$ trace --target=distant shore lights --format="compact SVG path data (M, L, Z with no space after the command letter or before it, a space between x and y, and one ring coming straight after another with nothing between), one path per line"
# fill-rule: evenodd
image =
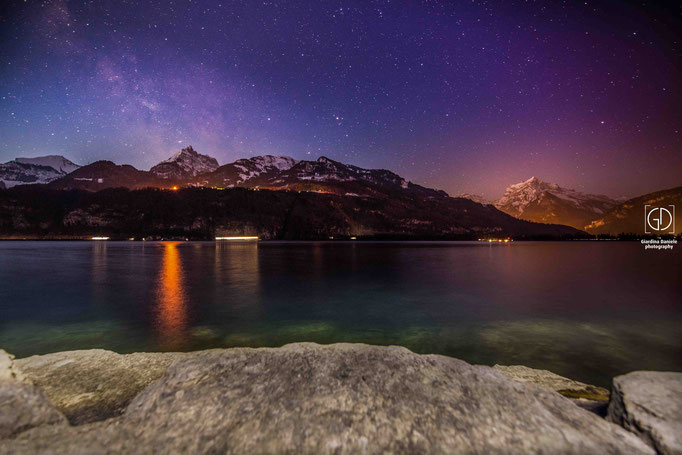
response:
M255 236L221 236L219 237L215 237L215 240L223 240L242 241L255 241L259 240L259 237Z
M108 240L111 238L109 237L104 237L94 236L96 237L91 237L91 240L99 241Z
M506 243L513 242L513 239L509 238L502 239L496 238L479 238L478 241L483 242L487 242L491 243L495 242L500 243Z

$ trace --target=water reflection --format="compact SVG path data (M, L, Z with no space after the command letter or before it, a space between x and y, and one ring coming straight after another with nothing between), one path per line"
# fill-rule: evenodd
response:
M187 324L187 300L184 286L182 266L178 248L178 242L164 242L164 247L161 268L158 283L158 322L157 326L160 347L165 350L170 349L180 349L186 344Z
M92 301L99 304L106 301L106 287L108 273L107 264L108 259L107 248L107 242L102 241L102 242L97 241L92 243L91 276L92 284L91 288L92 294Z
M197 242L163 243L151 242L0 242L0 346L20 357L62 350L104 348L120 352L201 349L240 346L274 346L299 341L399 344L419 352L444 354L481 364L519 364L546 369L581 381L608 386L613 375L637 369L679 370L682 357L681 254L654 255L631 242L519 242L505 247L464 243L277 242L249 243Z
M259 269L259 257L258 244L254 242L236 243L229 244L216 242L214 253L214 273L217 283L215 301L229 308L240 308L240 317L247 317L252 314L244 307L250 307L259 314L258 306L261 300L261 281Z

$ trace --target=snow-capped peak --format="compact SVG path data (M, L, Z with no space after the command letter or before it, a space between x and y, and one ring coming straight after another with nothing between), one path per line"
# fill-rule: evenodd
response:
M178 178L193 177L199 174L211 172L217 169L219 165L217 160L211 156L200 154L194 150L192 146L188 146L175 154L168 159L161 162L149 170L159 177L167 179L172 178Z
M611 206L615 205L615 201L607 196L582 193L576 190L563 188L556 184L545 182L536 177L533 177L523 182L511 185L506 189L504 195L495 204L495 206L508 212L512 210L521 215L528 205L535 202L541 202L545 195L548 194L556 197L568 204L580 209L592 211L596 213L602 213L605 207Z
M51 167L61 173L67 174L79 168L80 166L72 162L63 156L59 155L48 155L46 156L34 157L30 158L26 157L20 157L15 159L15 161L24 164L28 164Z
M538 190L543 191L547 189L553 188L555 189L560 187L557 184L544 182L534 176L529 179L525 181L515 184L510 185L505 192L506 193L512 190L512 192L521 191L527 192L530 191L536 191Z

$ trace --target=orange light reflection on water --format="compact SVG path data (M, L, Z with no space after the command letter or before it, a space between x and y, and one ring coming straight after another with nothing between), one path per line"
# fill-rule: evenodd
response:
M163 349L181 349L186 342L187 322L186 294L184 289L182 265L178 249L178 242L164 242L164 249L159 279L158 296L158 320L159 342Z

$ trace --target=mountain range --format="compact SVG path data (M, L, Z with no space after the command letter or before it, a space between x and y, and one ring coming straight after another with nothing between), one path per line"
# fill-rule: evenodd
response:
M110 161L98 161L82 167L59 155L35 158L18 158L0 166L0 180L8 187L26 183L46 183L48 189L98 191L109 188L143 189L149 187L164 189L198 187L218 189L240 188L328 194L350 198L408 201L406 205L432 203L441 204L439 209L454 216L457 211L459 219L449 221L458 227L452 232L443 224L428 235L452 235L455 231L461 234L517 232L508 219L497 218L492 222L489 210L500 211L516 219L535 223L564 225L594 234L630 232L640 232L617 230L643 225L635 207L642 201L652 200L656 195L647 195L627 201L617 200L606 196L583 193L532 177L523 182L509 186L500 200L492 201L468 193L450 197L445 192L416 185L388 170L366 169L332 160L323 156L314 161L300 160L285 156L266 155L242 159L220 166L215 158L198 153L190 146L154 166L148 171L139 170L129 165L118 165ZM434 215L424 214L423 219L408 220L404 217L393 222L434 224ZM679 192L672 188L665 196L680 201ZM462 200L474 201L474 205L464 208ZM463 225L457 224L463 217L469 220ZM624 217L634 221L623 222ZM401 231L394 226L393 232Z
M26 185L0 192L0 233L4 236L26 236L51 237L104 234L123 237L164 237L173 236L204 239L219 235L256 235L265 239L316 239L360 237L371 238L469 239L483 237L550 238L583 236L583 232L567 226L540 224L516 219L489 205L484 205L462 198L451 198L444 192L416 185L388 170L366 169L321 157L313 161L266 155L243 159L220 166L211 158L188 147L148 171L139 170L129 165L118 165L110 161L99 161L81 167L44 185Z
M295 159L290 157L266 155L243 159L220 166L215 159L198 153L191 147L187 147L172 157L154 166L148 171L141 171L129 165L118 165L110 161L98 161L79 168L67 175L50 182L48 187L56 189L82 189L94 192L105 188L122 187L137 189L148 187L168 188L179 187L210 187L219 189L241 187L245 188L316 192L358 197L384 197L398 193L406 193L426 197L448 197L447 193L415 185L389 170L364 169L356 166L345 164L323 157L313 161Z

